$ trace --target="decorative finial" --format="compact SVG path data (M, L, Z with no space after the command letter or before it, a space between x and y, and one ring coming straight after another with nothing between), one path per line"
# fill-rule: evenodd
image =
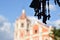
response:
M23 8L22 13L25 14L25 9L24 10Z
M27 18L26 17L25 10L24 8L22 11L22 14L20 18L23 19Z

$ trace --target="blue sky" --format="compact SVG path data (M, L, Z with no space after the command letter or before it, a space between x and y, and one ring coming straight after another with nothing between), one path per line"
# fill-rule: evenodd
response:
M14 28L12 24L15 22L16 19L21 15L21 13L24 8L26 10L26 14L27 16L34 16L34 10L28 6L29 6L32 0L0 0L0 40L14 40L12 39L12 35L13 33L12 32L8 32L8 31L13 31L13 29ZM53 25L53 24L56 25L59 28L59 25L60 25L60 7L57 5L54 4L53 2L54 2L54 0L50 0L50 14L51 14L51 19L49 20L49 22L47 22ZM4 23L1 25L1 23ZM2 28L4 28L3 30ZM7 26L9 26L7 27ZM10 29L12 29L10 30ZM7 31L7 30L9 30ZM9 34L7 35L7 34ZM7 36L5 37L5 36ZM8 37L9 36L9 37ZM7 39L8 38L8 39Z
M27 10L26 11L26 15L31 16L35 15L34 14L34 13L33 9L29 7L30 4L32 0L0 0L0 15L2 15L7 18L9 18L7 19L11 22L14 22L15 19L21 15L22 8L23 9ZM58 19L60 19L59 12L60 14L59 10L60 12L60 7L59 7L52 2L54 1L51 1L50 4L54 5L56 9L54 10L56 11L51 10L51 21Z
M25 9L27 13L25 14L30 15L31 15L32 17L33 13L32 9L29 8L30 2L32 1L28 0L0 0L0 15L2 15L8 18L10 22L13 22L16 18L17 17L21 15L22 8L23 9ZM30 12L31 10L32 12Z

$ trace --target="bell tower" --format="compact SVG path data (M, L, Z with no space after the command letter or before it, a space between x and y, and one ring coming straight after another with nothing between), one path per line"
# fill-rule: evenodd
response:
M15 25L14 36L14 40L25 40L25 38L28 34L29 36L29 31L28 33L30 25L30 20L27 18L25 12L26 14L25 10L22 10L22 13L20 17L16 20Z

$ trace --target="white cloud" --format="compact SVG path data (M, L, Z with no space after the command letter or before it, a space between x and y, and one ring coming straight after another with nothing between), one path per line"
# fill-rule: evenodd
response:
M55 26L57 26L57 28L60 28L60 20L55 20L57 21L54 21Z
M31 24L32 25L37 22L39 22L43 25L47 25L42 22L42 19L37 20L39 19L38 18L33 16L28 16L29 20L30 18Z
M2 16L0 16L0 31L5 31L10 32L10 29L11 23L7 22L9 21L7 20Z
M28 17L31 21L33 25L36 21L38 21L42 22L42 21L37 19L36 17L32 16L28 16Z
M0 16L0 40L13 40L13 32L11 32L11 28L10 30L11 24L8 20L9 19L4 18L6 17Z
M60 28L60 18L59 20L53 21L47 21L47 25L52 26L58 28ZM32 16L28 16L28 18L32 21L32 25L33 24L37 21L41 22L43 25L42 20L38 20L36 17Z
M57 28L60 28L60 19L59 19L55 21L48 21L48 24L53 26Z
M50 4L49 6L50 10L51 10L55 11L56 9L55 5ZM48 5L46 5L47 10L48 9Z

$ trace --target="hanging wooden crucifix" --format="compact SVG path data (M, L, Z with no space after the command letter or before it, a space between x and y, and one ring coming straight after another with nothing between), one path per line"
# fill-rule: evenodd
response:
M39 20L40 18L41 20L41 16L43 17L43 21L42 19L43 23L48 24L46 23L47 19L49 20L51 16L50 15L49 2L51 0L32 0L31 5L30 3L30 8L33 8L35 12L34 16L37 16ZM60 1L58 0L54 0L54 3L59 5L60 7ZM46 10L46 5L48 5L48 15L46 14L47 12L46 13L47 8Z

